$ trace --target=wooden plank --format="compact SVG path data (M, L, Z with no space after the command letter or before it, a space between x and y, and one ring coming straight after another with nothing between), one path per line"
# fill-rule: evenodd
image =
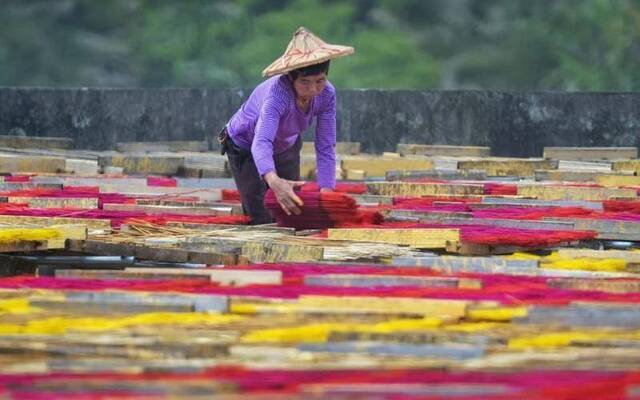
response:
M343 173L348 170L363 170L367 177L384 177L388 171L421 170L433 170L433 162L425 157L391 157L369 156L344 156L341 160L340 165Z
M584 218L577 218L570 221L573 221L575 231L576 230L595 231L599 233L607 233L640 234L640 222L635 221L615 220L588 219ZM567 221L567 219L559 218L542 218L546 221L551 221L556 222Z
M97 175L99 172L99 166L96 160L70 159L65 159L65 172L80 175Z
M605 259L618 258L630 262L635 262L640 263L640 252L627 250L603 250L581 249L562 248L557 250L557 255L561 258L573 259L578 258L590 258Z
M564 160L558 160L558 170L573 171L587 171L591 172L612 173L612 161L586 161Z
M409 210L394 209L386 211L384 210L381 211L385 217L385 220L399 220L430 221L428 222L437 221L442 223L445 221L452 218L459 219L469 219L473 218L473 214L469 212L451 212L431 211Z
M440 229L436 228L432 229L364 229L335 228L328 230L328 238L332 240L343 240L378 243L384 243L410 246L416 248L430 249L445 248L448 241L458 241L460 238L460 229Z
M59 208L82 209L98 209L98 198L77 198L55 197L14 197L12 196L7 198L9 203L27 204L31 208Z
M374 205L385 204L390 205L393 201L393 196L378 195L364 194L359 195L350 195L356 200L356 204L361 205L365 205L376 204Z
M230 206L210 207L191 207L169 206L144 205L134 204L111 204L107 203L103 205L103 210L110 210L134 212L141 212L153 215L162 214L174 214L200 216L213 216L232 215L232 213L234 208ZM236 213L238 210L236 207Z
M518 186L518 195L534 198L541 200L559 200L602 201L617 197L630 198L637 198L637 190L633 189L612 188L590 187L559 186L547 185L528 185L522 184Z
M505 198L486 196L482 198L482 205L490 205L514 207L579 207L599 211L603 211L603 207L602 202L562 200L544 200L520 198L511 197ZM472 210L479 204L469 204Z
M638 158L638 149L635 147L544 147L543 156L545 159L568 160L583 160L587 161L594 160L610 160L633 159Z
M453 277L439 277L384 275L352 274L325 274L321 275L306 275L304 278L304 284L308 286L350 287L421 287L444 288L470 288L479 289L483 286L481 280Z
M529 324L550 324L575 327L600 327L631 328L635 329L640 328L640 308L631 304L627 305L616 305L580 304L567 307L534 306L529 309L525 318L514 320L518 323Z
M334 313L351 313L356 312L371 313L394 314L420 315L425 317L460 318L466 314L466 309L472 302L460 300L447 300L412 298L396 298L337 296L326 296L302 295L299 299L298 304L301 309L315 309L327 311Z
M99 157L98 162L101 167L112 166L123 168L124 174L147 174L170 175L174 175L178 173L179 167L183 166L185 158L181 156L166 154L168 155L157 154L151 155L135 154L121 155L103 155Z
M355 155L360 154L361 148L360 142L353 142L337 141L335 148L335 153L339 155ZM301 154L310 155L315 155L315 142L303 142Z
M443 216L437 219L440 222L445 224L464 225L483 225L497 227L525 229L561 231L576 229L573 221L561 220L522 220L510 219L488 218L470 218L463 213L463 217L454 215L448 216ZM424 220L431 223L431 219L422 217L421 222Z
M352 169L348 170L347 170L341 175L347 180L365 180L366 178L366 171L362 170Z
M640 175L640 160L634 160L612 161L612 169L615 171L629 171L635 173L636 175Z
M471 195L482 195L484 192L484 185L480 184L448 184L438 183L416 182L372 182L367 184L367 189L369 193L378 195L401 196L441 196L458 195L462 196Z
M543 170L556 169L557 165L557 161L538 159L497 158L487 158L476 160L462 160L457 163L459 170L482 170L486 172L487 176L514 176L527 177L534 176L535 170Z
M59 242L54 242L52 246L50 247L47 240L42 240L38 241L22 241L6 243L0 243L0 253L21 252L29 252L45 250L51 249L51 248L64 248L64 245L61 247Z
M518 260L492 256L490 257L444 256L432 255L434 256L408 257L394 257L391 263L394 266L417 267L426 267L440 271L451 273L467 272L476 273L533 273L539 270L539 263L537 259L531 260Z
M83 225L92 230L102 230L107 232L111 231L111 220L75 218L61 217L42 217L20 216L10 216L0 215L0 224L6 225L9 224L39 226L64 225L70 224L71 225Z
M315 155L311 156L302 154L300 161L300 173L301 179L316 179L316 173L317 165Z
M210 231L220 229L227 229L240 232L245 231L260 231L281 233L285 235L295 235L295 228L279 227L274 224L256 225L239 225L217 224L184 223L182 222L168 222L167 227L175 227L188 229L202 231Z
M595 179L597 183L607 187L632 186L640 186L640 176L620 175L598 175Z
M185 196L196 197L201 201L218 201L222 200L222 194L221 189L216 188L206 189L197 189L185 187L146 187L146 183L140 186L130 185L124 186L120 184L115 185L111 184L100 184L100 191L103 192L126 194L133 195L156 195L156 197L169 197L185 195Z
M634 261L633 262L629 262L626 266L625 270L632 273L640 273L640 262Z
M183 151L200 152L204 152L208 151L208 145L206 141L152 141L150 142L124 142L116 143L116 150L120 152L140 152L144 153L155 152L179 152Z
M535 248L517 246L507 245L492 245L454 241L448 241L445 248L447 252L462 255L478 256L487 255L511 254L517 252L534 250ZM538 248L550 247L548 246L539 246ZM559 246L563 244L557 244L553 246Z
M550 287L563 289L589 291L598 291L610 293L640 293L640 280L608 280L588 279L555 278L547 281L547 283Z
M201 280L218 283L225 286L242 286L258 284L267 285L278 285L282 283L282 272L278 270L241 270L219 269L197 269L175 268L146 268L128 267L123 270L99 270L77 269L56 269L55 273L56 277L76 278L85 279L115 279L138 280Z
M297 346L299 350L309 352L336 353L345 354L354 354L372 356L393 356L427 358L446 359L458 360L458 361L482 357L484 354L484 346L463 345L459 344L450 345L436 344L411 344L370 342L350 341L348 342L334 342L315 344L301 344ZM424 390L425 397L428 397L434 393L433 387L431 391ZM358 390L349 390L344 392L353 396ZM371 397L373 392L372 388L368 386L367 394ZM339 393L334 387L330 390L332 394ZM378 393L390 393L381 389ZM415 386L414 390L409 392L415 395ZM390 385L386 385L388 390Z
M46 157L22 155L0 154L0 173L8 174L23 173L59 173L65 171L66 163L64 158L56 157Z
M237 265L239 260L237 255L233 254L223 254L210 251L205 252L200 251L166 247L156 247L119 243L112 243L91 239L85 241L83 248L84 252L102 255L133 256L142 259L171 262L190 263L199 263L213 265Z
M99 303L107 305L153 305L161 307L168 306L186 306L190 311L201 312L205 311L212 312L227 312L229 303L227 296L209 295L185 294L173 294L153 292L149 293L141 292L106 291L94 292L71 291L65 293L65 303Z
M87 226L82 224L77 225L65 224L60 225L52 225L48 227L58 230L62 234L62 239L81 240L87 240Z
M479 170L457 170L442 170L420 171L387 171L385 178L388 181L408 181L422 179L462 180L486 180L486 172Z
M604 186L614 186L637 185L638 183L637 177L633 175L633 172L627 171L620 171L617 173L605 173L593 171L572 171L553 170L549 171L535 171L535 181L556 181L579 182L596 182Z
M402 155L412 155L435 156L446 156L463 157L467 156L472 157L488 157L490 154L490 148L482 146L463 146L441 145L413 144L407 144L399 143L397 146L397 152Z
M577 182L595 182L596 177L600 174L600 172L586 171L577 171L555 170L537 170L534 172L536 181L554 181Z
M253 263L272 262L296 262L319 261L323 259L324 248L320 246L316 246L299 244L292 244L268 242L247 242L242 247L241 255Z
M21 149L74 149L74 144L73 139L61 137L49 137L27 136L0 135L0 147L16 148Z
M231 177L230 171L210 168L192 167L185 166L181 166L178 170L177 175L181 177L192 178L222 178Z

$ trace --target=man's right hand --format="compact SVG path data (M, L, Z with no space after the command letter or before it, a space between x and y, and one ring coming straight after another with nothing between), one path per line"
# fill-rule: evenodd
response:
M264 178L268 185L274 193L277 200L281 207L287 215L298 215L302 212L299 207L303 206L303 202L295 193L293 189L296 187L304 185L306 181L292 181L283 179L277 176L275 172L271 171L264 175Z

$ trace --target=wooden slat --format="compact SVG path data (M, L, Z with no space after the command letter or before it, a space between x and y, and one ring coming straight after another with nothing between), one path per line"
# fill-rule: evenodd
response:
M11 203L27 204L31 208L59 208L82 209L98 209L98 198L75 198L53 197L8 197L8 202Z
M640 174L640 160L634 160L614 161L612 164L612 169L615 171L628 171L632 172L636 174Z
M298 304L302 308L310 308L329 311L336 313L352 312L419 315L430 317L455 318L463 317L466 313L466 309L471 303L467 301L457 300L445 300L410 298L382 298L378 297L322 296L304 295L300 297Z
M61 217L42 217L20 216L10 216L0 215L0 223L5 225L10 224L38 226L67 225L67 224L74 225L83 225L92 230L98 230L111 231L111 220L75 218Z
M343 156L340 165L343 173L348 170L357 170L364 171L367 177L384 177L388 171L421 170L433 170L433 162L427 158L418 156L412 157L391 157L369 156Z
M59 173L65 171L66 163L64 158L56 157L52 157L20 155L14 155L0 154L0 173L10 174L21 173Z
M527 248L518 246L504 245L491 245L474 243L470 243L458 241L447 241L446 248L447 252L461 255L478 256L491 255L510 254L521 251L533 250L533 248ZM543 248L546 246L541 246L537 248Z
M236 254L224 254L211 251L206 251L188 250L176 248L143 246L139 245L117 243L112 243L96 240L87 240L83 245L83 251L89 253L100 255L109 255L132 256L142 259L171 262L190 263L198 263L214 265L222 264L225 265L237 265L240 260Z
M608 187L631 186L640 186L640 176L620 175L598 175L595 179L597 183Z
M55 137L20 136L0 135L0 147L5 147L23 149L71 149L75 146L72 138Z
M99 172L99 166L96 160L70 159L65 159L65 172L74 174L79 175L97 175Z
M372 182L367 184L367 189L369 193L378 195L401 196L433 196L444 195L442 196L457 195L463 196L470 195L482 195L484 192L484 185L478 184L449 184L437 183L415 182Z
M455 218L456 219L469 219L473 218L473 214L469 212L454 212L432 211L404 210L395 209L390 210L381 210L382 214L385 216L385 220L403 220L426 221L434 221L443 222L449 219Z
M578 207L600 211L604 210L601 202L596 202L576 200L544 200L510 197L492 197L484 196L481 204L473 203L468 205L472 210L476 208L481 209L481 206L518 207Z
M495 227L513 228L520 229L551 230L557 231L574 230L575 226L574 221L560 220L547 221L533 220L499 219L500 218L471 218L463 214L462 216L453 215L447 216L438 216L437 221L444 224L465 225L483 225ZM432 222L430 218L421 217L421 221Z
M261 284L278 285L282 283L282 273L278 270L241 270L219 269L197 269L175 268L142 268L128 267L122 270L57 269L55 273L57 277L79 278L90 279L131 279L135 280L139 279L158 280L178 280L182 279L191 280L203 280L218 283L225 286L243 286L257 284Z
M128 204L107 204L102 205L105 210L129 211L134 212L142 212L153 215L160 214L173 214L203 216L212 216L231 215L233 211L233 207L229 206L213 207L190 207L150 205Z
M561 248L557 250L558 256L562 258L592 258L605 259L618 258L623 259L629 262L636 262L640 263L640 252L625 250L602 250Z
M496 158L486 158L488 159L468 160L462 160L457 163L459 170L484 170L488 176L516 176L525 177L534 176L535 170L543 170L556 169L557 165L557 161L537 159Z
M490 154L490 148L481 146L462 146L440 145L412 144L403 144L401 143L397 145L397 152L402 155L413 155L436 156L451 156L462 157L466 156L475 157L488 157Z
M543 157L547 159L566 160L610 160L633 159L638 158L638 149L635 147L544 147L543 153Z
M281 233L285 235L295 235L295 229L287 227L279 227L274 224L256 225L239 225L217 224L183 223L185 222L168 222L165 226L183 228L187 229L201 231L209 231L219 229L227 229L240 232L245 231L261 231Z
M395 181L399 180L408 181L420 179L431 179L454 180L486 180L486 172L479 170L453 170L449 169L447 170L417 171L387 171L385 179L388 181Z
M98 160L101 167L109 166L122 167L125 174L146 174L173 175L177 174L180 167L184 165L185 158L183 156L154 154L155 155L133 154L115 155L108 156L106 155L100 156Z
M634 189L610 188L590 187L539 185L521 185L518 185L518 195L535 198L541 200L576 200L601 201L618 197L629 198L637 198L637 191Z
M255 263L266 262L295 262L318 261L323 260L324 247L299 244L294 244L266 242L247 242L242 247L242 256Z
M208 151L208 144L204 141L155 141L151 142L121 142L116 144L116 150L120 152L179 152L183 151L200 152L204 152Z
M613 280L581 279L558 278L554 279L550 279L547 283L550 287L573 290L596 291L611 293L636 293L640 292L640 280Z
M612 220L591 219L581 218L571 219L574 225L574 230L595 231L601 234L611 233L612 234L619 233L640 236L640 222L634 221ZM567 219L557 218L544 218L544 220L558 222L567 221Z
M367 242L395 244L427 249L445 248L448 241L459 241L461 232L457 229L396 229L360 229L336 228L328 230L328 238L334 240L343 240Z
M321 275L306 275L303 282L308 286L363 287L429 287L462 288L470 288L479 289L483 286L481 280L453 277L436 277L414 276L382 275L354 274L325 274Z

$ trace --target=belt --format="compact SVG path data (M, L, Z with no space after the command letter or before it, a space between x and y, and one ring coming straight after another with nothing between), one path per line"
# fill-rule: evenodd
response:
M217 140L218 138L219 147L221 155L224 155L226 151L226 147L225 144L229 136L228 133L226 126L219 132Z

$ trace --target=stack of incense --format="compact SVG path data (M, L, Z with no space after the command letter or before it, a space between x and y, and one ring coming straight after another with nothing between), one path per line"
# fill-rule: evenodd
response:
M374 213L363 213L359 211L355 201L352 197L344 193L332 192L321 192L302 189L296 193L305 205L300 207L301 211L301 215L287 215L281 207L272 191L268 190L265 197L265 205L272 214L279 226L291 227L297 229L324 229L350 223L375 222L379 222L381 218Z

